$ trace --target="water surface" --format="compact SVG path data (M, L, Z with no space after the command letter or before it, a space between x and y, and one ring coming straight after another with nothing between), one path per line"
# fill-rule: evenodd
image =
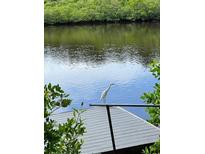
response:
M115 83L116 85L112 87L107 97L107 103L121 103L123 104L128 103L130 104L143 103L140 97L144 92L152 91L152 88L156 80L148 70L147 64L154 59L159 59L159 43L160 39L159 30L159 24L110 24L106 25L67 26L49 27L45 27L45 83L59 84L70 96L72 98L74 107L79 107L82 101L85 108L89 107L89 103L99 103L99 99L102 91L111 83ZM128 108L128 110L145 119L149 116L144 111L144 109Z

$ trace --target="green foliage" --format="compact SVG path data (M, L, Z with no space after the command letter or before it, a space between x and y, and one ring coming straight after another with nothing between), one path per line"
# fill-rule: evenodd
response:
M154 86L154 91L152 92L144 93L144 95L140 97L148 104L152 104L159 105L160 103L160 83L156 83ZM157 126L161 125L160 124L160 109L158 108L147 108L146 110L149 114L150 115L150 119L148 121L154 125ZM148 147L147 147L143 150L143 154L159 154L160 152L160 141L157 141L156 143ZM160 80L160 64L156 62L152 62L150 66L151 66L150 71L156 79Z
M126 20L133 21L139 20L143 21L154 20L159 20L160 16L160 0L44 0L44 20L45 24L54 24L76 22L87 22L98 21L102 22L117 21L122 21Z
M85 130L82 119L81 119L80 115L82 112L82 110L78 110L74 109L72 118L68 118L67 120L68 121L63 124L58 124L53 120L49 117L53 115L51 114L58 109L67 107L71 104L71 100L67 97L70 96L64 92L59 85L55 85L53 86L49 83L49 84L44 86L44 153L47 154L76 154L80 153L81 146L83 143L81 136L84 134Z
M145 148L142 153L145 154L160 154L160 141L155 142L153 145L152 145L148 147L145 147Z
M149 104L153 104L158 105L160 104L160 83L155 83L153 92L148 92L143 94L143 96L141 96L141 99L143 99L145 103ZM159 126L160 122L160 109L158 108L148 108L146 109L150 116L149 122L156 126ZM150 71L152 72L153 76L159 80L160 80L160 64L155 62L154 61L151 65Z

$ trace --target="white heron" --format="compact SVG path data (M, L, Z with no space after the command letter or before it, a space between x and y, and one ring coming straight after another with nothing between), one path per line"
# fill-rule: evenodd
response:
M106 98L107 94L109 91L111 87L112 86L116 84L111 83L108 88L105 89L101 94L100 100L104 102L102 103L106 103Z

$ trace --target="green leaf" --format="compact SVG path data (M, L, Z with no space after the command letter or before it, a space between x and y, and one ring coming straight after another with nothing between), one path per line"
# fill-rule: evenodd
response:
M67 107L69 104L70 106L71 100L67 99L63 99L61 103L62 108L63 107Z

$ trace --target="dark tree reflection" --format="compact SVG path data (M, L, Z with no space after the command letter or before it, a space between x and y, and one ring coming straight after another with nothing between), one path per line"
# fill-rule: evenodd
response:
M92 66L99 65L111 62L127 62L140 63L145 66L154 58L159 58L159 49L160 45L159 40L159 24L126 24L122 25L116 24L109 25L103 25L81 26L71 26L49 27L45 27L45 57L51 56L53 58L62 62L67 62L70 64L81 62L85 63Z

